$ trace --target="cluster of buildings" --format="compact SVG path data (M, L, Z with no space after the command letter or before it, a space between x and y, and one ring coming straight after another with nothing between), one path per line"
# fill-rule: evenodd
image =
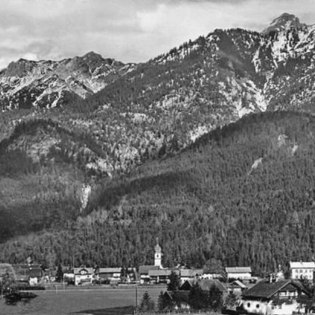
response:
M134 268L95 268L81 267L63 271L63 281L76 285L95 284L117 284L121 283L130 284L162 284L168 283L172 273L176 273L180 280L180 289L175 292L164 292L167 298L180 304L180 307L187 306L189 293L194 284L198 283L202 290L206 290L215 285L225 297L232 293L238 297L238 313L248 313L266 315L287 315L297 313L305 313L311 306L305 302L310 300L310 295L300 280L305 279L314 285L315 279L315 262L290 262L290 279L285 279L281 269L267 279L260 279L253 277L251 267L226 267L224 276L220 274L207 274L201 269L191 269L179 267L175 268L163 268L162 263L163 253L157 240L154 250L154 265L140 265L138 270ZM26 282L30 285L36 285L55 280L56 272L44 272L39 265L29 264L12 266L8 264L0 264L0 280L9 273L17 282ZM223 277L225 281L221 282Z

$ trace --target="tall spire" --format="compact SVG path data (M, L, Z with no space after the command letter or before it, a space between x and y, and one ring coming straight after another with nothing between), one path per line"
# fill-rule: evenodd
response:
M159 267L162 268L161 259L162 259L162 255L161 246L160 248L158 237L156 239L156 244L154 248L155 249L154 260L154 265Z
M157 252L161 253L161 248L159 244L159 241L158 236L156 239L155 252Z

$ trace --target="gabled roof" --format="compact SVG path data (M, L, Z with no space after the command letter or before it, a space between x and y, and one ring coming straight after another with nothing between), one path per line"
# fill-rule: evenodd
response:
M144 274L148 275L149 274L149 270L157 270L161 268L159 266L149 265L141 265L143 266L139 266L139 272L140 274Z
M203 269L180 269L180 276L183 277L195 277L197 275L202 275L203 273Z
M229 287L238 287L242 289L246 289L247 287L245 284L238 280L236 280L229 284Z
M210 290L210 289L212 286L216 286L221 292L225 292L227 290L223 283L215 279L202 279L197 282L202 290L206 291Z
M248 298L258 298L269 299L273 296L278 292L285 288L286 286L291 285L304 292L307 294L309 293L302 287L295 282L291 280L281 280L274 282L270 283L269 281L261 281L243 293L243 297Z
M290 262L290 266L291 270L293 268L298 268L302 269L306 268L315 269L315 262Z
M86 270L87 274L92 274L94 273L94 269L92 268L81 267L79 268L74 268L74 273L75 275L79 275L81 270Z
M250 273L252 272L251 267L226 267L225 269L227 273Z
M31 268L28 273L28 274L30 278L41 277L43 276L43 270L40 268Z

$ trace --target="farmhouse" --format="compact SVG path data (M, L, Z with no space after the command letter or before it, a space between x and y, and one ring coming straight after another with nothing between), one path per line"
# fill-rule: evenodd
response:
M70 284L74 284L75 275L74 274L74 270L70 268L66 269L63 273L63 279L66 283Z
M141 265L143 266L139 266L140 284L149 283L151 279L149 275L149 271L155 270L159 270L160 268L156 266L148 265Z
M229 292L234 294L239 295L247 289L247 286L245 284L238 280L231 281L233 282L228 283L227 288Z
M252 272L251 267L226 267L225 270L227 275L227 279L236 279L247 280L251 279L252 275Z
M207 279L203 279L194 281L190 280L187 280L181 285L180 290L185 291L190 291L192 287L196 284L198 284L203 291L209 291L211 287L215 286L216 287L219 289L222 294L228 293L227 292L227 290L225 286L219 280Z
M203 274L203 269L180 269L180 278L182 283L186 281L187 280L194 280L202 276Z
M313 281L314 277L315 269L315 262L290 262L290 268L291 278L294 279L307 279Z
M28 272L29 280L29 284L32 286L34 286L40 283L44 275L44 273L42 269L38 267L30 267L29 271Z
M99 268L95 270L96 280L97 280L101 283L109 283L114 284L112 283L117 283L120 281L121 273L121 269L123 268L117 267L113 268Z
M305 312L305 302L309 296L309 294L302 286L299 282L291 280L280 280L275 282L265 281L261 281L243 293L241 307L245 312L266 315L289 315L298 312Z
M79 268L74 268L74 281L75 285L90 284L92 283L94 274L94 269L92 268L81 267Z
M158 269L156 270L149 270L149 272L148 274L150 278L150 282L153 283L157 283L155 284L162 283L168 283L170 275L171 275L172 271L171 269Z

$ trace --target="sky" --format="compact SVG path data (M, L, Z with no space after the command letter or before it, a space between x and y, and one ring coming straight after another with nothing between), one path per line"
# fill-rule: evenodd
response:
M295 14L303 22L307 24L315 24L315 0L0 0L0 69L6 67L9 62L23 58L33 60L49 59L56 60L76 56L80 56L90 51L96 52L107 58L114 58L123 62L144 62L181 44L189 39L193 40L202 35L206 35L217 28L228 28L239 27L253 30L261 31L269 25L273 19L285 12Z

